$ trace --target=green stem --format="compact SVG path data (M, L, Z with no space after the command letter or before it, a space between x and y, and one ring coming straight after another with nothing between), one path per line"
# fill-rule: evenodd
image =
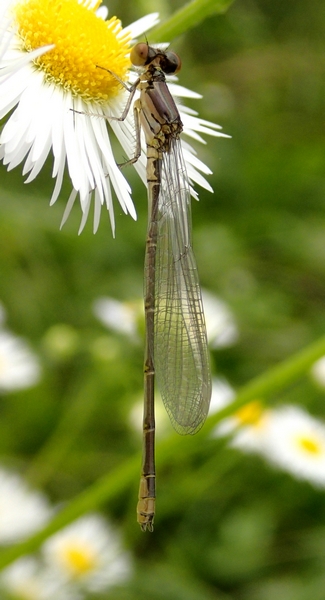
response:
M298 379L309 370L315 361L325 354L325 336L324 336L287 360L259 376L242 388L233 402L216 414L210 416L204 428L197 434L195 441L189 436L185 439L173 434L157 444L157 463L159 468L169 464L180 447L193 453L201 446L202 441L218 422L225 417L230 415L246 403L258 398L267 398L283 389ZM131 485L138 472L141 459L140 455L136 455L99 480L75 498L57 514L45 528L24 542L3 550L0 555L0 568L4 567L23 555L35 551L51 535L85 513L92 510L117 497Z
M170 41L179 36L188 30L196 26L207 17L213 14L225 13L234 0L193 0L177 11L166 21L163 24L159 25L150 32L150 42L160 42L164 40Z
M87 512L94 509L108 501L118 496L132 481L140 467L140 455L135 455L123 464L118 466L116 469L97 481L91 486L77 496L59 512L52 519L45 528L35 534L27 540L21 543L3 550L0 554L0 569L8 565L25 554L29 554L37 550L46 539L73 521Z

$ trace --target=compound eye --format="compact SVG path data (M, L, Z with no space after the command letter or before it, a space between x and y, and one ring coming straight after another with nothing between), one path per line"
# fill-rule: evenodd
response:
M175 74L179 72L181 68L182 63L180 58L176 53L172 52L166 52L162 67L165 74Z
M149 51L149 47L148 44L144 43L137 43L132 49L130 55L130 59L133 65L137 67L142 67L145 65L148 58Z

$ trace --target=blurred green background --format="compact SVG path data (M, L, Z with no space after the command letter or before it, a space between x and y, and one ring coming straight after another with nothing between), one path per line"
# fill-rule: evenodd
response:
M189 103L202 117L218 123L233 139L207 138L207 146L195 145L200 157L214 172L209 179L215 194L200 191L200 203L193 203L194 246L202 285L225 301L233 312L240 334L237 345L212 352L213 371L237 388L325 333L325 141L324 137L325 87L325 4L316 0L241 0L234 3L225 15L211 17L172 44L183 59L180 83L203 94L203 100ZM58 227L71 188L67 177L57 205L48 208L52 187L51 160L32 184L24 186L20 167L9 173L0 166L0 299L7 311L7 327L28 340L42 359L43 377L37 388L1 396L0 449L2 463L27 475L31 483L44 489L53 503L69 500L105 473L139 451L142 436L130 426L130 410L142 393L142 346L103 328L93 315L92 303L105 294L126 301L141 297L147 209L145 189L131 168L126 174L131 183L138 216L137 222L125 216L115 202L116 238L112 238L108 217L104 211L98 233L93 236L91 218L79 238L80 209L76 206L61 232ZM101 596L136 600L144 598L178 600L323 600L325 580L325 493L272 469L260 459L226 449L221 441L208 440L197 449L192 439L193 451L186 455L179 437L179 456L158 474L157 514L154 534L142 534L134 520L139 470L134 471L134 483L121 498L105 507L107 513L123 530L125 541L136 559L135 576L126 588ZM324 395L307 375L273 400L301 404L316 416L325 417ZM151 11L159 10L166 18L181 2L110 2L110 14L118 14L125 25ZM55 342L59 330L66 338L67 350L57 352Z

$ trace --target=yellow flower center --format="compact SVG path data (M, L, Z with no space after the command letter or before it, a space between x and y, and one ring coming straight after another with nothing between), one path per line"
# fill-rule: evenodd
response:
M72 577L77 578L87 574L95 569L97 565L97 558L92 550L85 545L83 545L76 543L65 546L63 550L62 557L65 563L66 567L72 576Z
M306 452L306 453L314 455L318 455L322 453L322 447L318 440L314 438L305 436L301 436L297 438L298 445Z
M258 425L261 419L264 410L262 405L260 401L256 400L249 403L244 406L235 412L235 416L239 421L240 425L245 426L250 425L255 426L253 425Z
M121 22L114 16L108 22L97 16L95 11L102 2L98 0L92 8L90 0L18 0L14 7L14 16L23 50L27 52L46 45L55 44L55 48L34 61L36 66L44 72L48 82L61 86L75 96L79 96L87 101L103 103L116 95L121 89L121 85L115 77L103 69L108 69L124 81L130 64L129 55L130 34L122 34Z

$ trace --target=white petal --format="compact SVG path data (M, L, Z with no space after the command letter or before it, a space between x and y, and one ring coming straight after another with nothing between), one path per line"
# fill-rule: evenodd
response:
M65 159L63 156L61 161L57 163L57 167L55 175L54 172L54 167L53 170L53 177L56 177L56 180L53 192L50 201L50 206L52 206L56 201L60 193L62 185L64 172L65 168Z
M5 80L1 82L0 109L0 116L1 118L6 115L8 111L12 108L20 101L21 95L25 89L28 85L30 78L31 73L30 69L30 65L26 65L19 70L19 73L15 72L12 76L5 78Z
M96 11L97 18L98 17L102 19L102 20L106 20L108 16L109 12L108 8L105 6L100 6Z
M61 229L65 223L71 211L75 201L78 193L77 190L73 189L70 195L64 211L64 213L61 221L60 228Z
M54 45L48 45L36 49L30 52L26 53L17 53L17 57L13 57L11 60L4 60L2 61L5 66L1 67L0 77L5 79L16 73L18 71L24 66L30 63L35 59L45 53L54 48ZM6 43L3 48L1 48L0 56L0 60L7 50L12 37L13 39L13 34L10 35L6 41Z
M224 134L219 131L214 131L217 129L221 129L221 127L215 124L196 117L191 115L186 114L182 111L182 118L184 126L184 129L191 129L194 131L198 131L205 134L217 137L225 137L229 138L231 136Z
M172 95L177 98L177 97L181 97L197 99L201 99L203 95L201 95L196 92L195 92L177 84L171 83L169 80L168 85L168 86Z
M139 19L130 25L124 28L122 34L130 33L133 39L137 38L150 29L159 23L159 14L157 11L156 13L152 13L148 15Z

